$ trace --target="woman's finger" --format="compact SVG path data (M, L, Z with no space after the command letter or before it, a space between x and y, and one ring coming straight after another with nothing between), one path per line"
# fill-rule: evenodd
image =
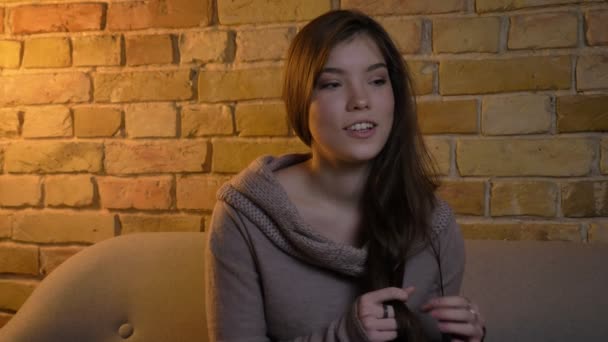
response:
M384 314L383 302L393 300L406 301L410 294L414 291L414 287L403 289L394 287L391 287L367 293L362 296L358 299L358 309L360 317L366 317L370 316L378 318L382 318Z
M481 337L483 333L482 328L476 325L469 323L445 322L439 322L438 325L439 330L443 333L457 334L471 338L477 337Z
M437 307L469 307L471 303L468 299L460 296L448 296L444 297L440 297L434 298L429 301L421 307L424 310L430 310Z
M374 304L379 304L383 302L391 300L395 300L406 301L411 293L415 290L412 286L405 289L393 287L386 288L370 292L364 295L365 298Z
M466 322L476 322L478 319L476 312L474 311L461 308L438 308L432 310L429 314L433 317L439 320L451 321Z
M394 309L392 305L382 303L380 306L374 306L378 308L376 317L381 319L390 318L394 318L395 314Z
M397 332L395 331L374 331L367 334L370 341L374 342L378 342L391 341L396 339L397 337Z
M397 323L395 319L390 318L388 319L381 319L376 321L374 325L375 330L382 331L396 331L398 327Z
M388 331L397 330L398 325L394 318L380 319L375 318L371 317L364 317L360 319L362 327L367 331L373 331L377 330L384 331Z

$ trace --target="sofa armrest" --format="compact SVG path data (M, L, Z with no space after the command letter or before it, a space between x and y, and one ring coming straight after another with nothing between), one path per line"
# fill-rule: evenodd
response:
M207 341L204 309L204 233L147 233L116 237L87 248L69 259L46 278L42 282L18 312L0 332L0 341L20 342L53 341L121 341L128 336L130 341Z

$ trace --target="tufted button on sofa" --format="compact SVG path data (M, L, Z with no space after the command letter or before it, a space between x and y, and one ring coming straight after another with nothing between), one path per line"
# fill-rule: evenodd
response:
M104 241L84 250L61 265L44 280L9 323L0 330L0 342L122 342L207 341L204 296L204 233L147 233L121 236ZM488 322L487 342L516 341L608 341L608 245L546 242L466 241L467 260L463 290L464 295L471 297L478 303Z

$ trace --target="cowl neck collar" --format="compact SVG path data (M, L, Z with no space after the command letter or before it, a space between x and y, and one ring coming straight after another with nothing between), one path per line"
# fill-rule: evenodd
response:
M219 199L224 201L236 209L251 221L282 251L305 262L349 276L359 277L364 274L367 251L366 247L359 248L350 245L340 244L329 239L315 231L301 218L295 206L289 199L287 194L274 175L274 171L302 162L310 158L310 154L291 154L277 158L270 156L264 156L257 159L228 183L221 187L217 195Z

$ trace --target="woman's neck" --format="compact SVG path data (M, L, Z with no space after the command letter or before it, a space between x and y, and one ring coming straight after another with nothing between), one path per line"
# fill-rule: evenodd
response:
M365 185L369 172L369 163L355 164L350 164L342 162L336 162L328 160L318 154L313 153L311 158L304 165L308 178L308 182L311 187L311 190L331 201L350 206L358 206L364 190Z

